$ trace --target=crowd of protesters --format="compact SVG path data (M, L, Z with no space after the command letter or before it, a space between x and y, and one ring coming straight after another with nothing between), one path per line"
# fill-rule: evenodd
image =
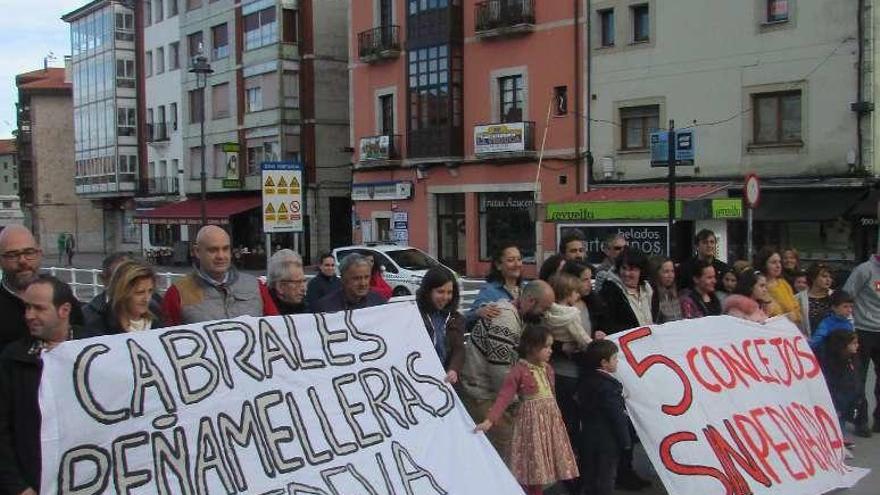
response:
M524 281L522 252L515 243L500 244L492 259L489 274L470 308L461 308L460 282L452 271L438 265L425 273L415 298L427 334L446 372L446 381L457 390L478 431L483 431L528 493L542 493L542 487L562 480L571 494L609 494L616 488L637 491L652 484L633 468L633 445L639 440L625 410L622 385L615 378L618 348L607 336L640 326L727 314L758 322L774 317L787 318L802 331L821 362L842 427L851 422L856 435L867 437L880 430L880 409L875 409L870 428L864 387L869 360L880 366L880 254L855 268L842 288L834 288L831 269L820 262L803 268L796 250L761 249L752 260L727 264L717 258L717 237L704 229L694 237L694 256L677 265L669 258L648 258L617 233L603 241L604 260L594 266L586 261L585 239L577 230L560 241L559 252L543 261L536 280ZM42 252L30 231L18 225L0 231L0 263L3 269L0 308L5 323L0 338L0 494L35 494L39 489L39 444L40 412L37 398L42 353L64 341L245 316L266 316L361 309L386 303L392 293L375 258L352 253L341 260L337 274L336 259L329 253L321 255L318 274L307 283L302 258L292 250L280 249L269 259L266 282L234 268L229 236L221 227L207 226L198 231L193 248L195 268L159 296L156 273L148 264L121 253L105 258L100 278L106 290L82 306L66 283L40 272Z

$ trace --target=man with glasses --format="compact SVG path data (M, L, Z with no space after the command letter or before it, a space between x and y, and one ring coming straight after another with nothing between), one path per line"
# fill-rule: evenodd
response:
M302 258L296 253L289 249L283 249L278 251L270 258L268 266L268 280L269 292L278 310L281 315L308 313L308 305L305 300L306 284L303 268Z
M21 297L26 287L37 278L40 267L42 252L30 231L21 225L10 225L0 232L0 266L3 272L2 284L0 284L0 316L4 323L0 329L0 351L10 343L28 335L28 329L25 319L25 304Z
M608 275L616 265L616 261L626 247L628 243L625 237L620 233L613 233L606 237L602 244L602 250L605 256L602 262L596 266L595 277L595 287L600 288L606 279Z

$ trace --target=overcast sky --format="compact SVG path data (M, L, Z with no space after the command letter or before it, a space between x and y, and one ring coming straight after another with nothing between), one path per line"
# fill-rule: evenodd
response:
M16 128L15 107L17 92L15 86L15 76L20 73L42 68L44 58L51 52L58 58L49 64L53 66L63 66L63 56L70 53L68 25L59 19L62 15L86 3L90 0L0 0L0 138L12 137L12 130Z

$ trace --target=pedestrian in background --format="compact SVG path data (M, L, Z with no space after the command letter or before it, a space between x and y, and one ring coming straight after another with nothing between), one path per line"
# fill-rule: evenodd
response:
M311 308L316 307L318 301L325 296L338 290L341 286L341 281L336 272L336 261L331 252L325 252L320 255L319 259L320 263L318 273L308 282L306 293L306 304Z
M370 289L380 295L387 300L391 298L394 293L388 283L384 279L385 267L381 260L380 255L373 253L367 256L367 257L371 264Z
M73 234L67 233L65 239L64 251L67 257L67 266L72 267L73 265L73 258L75 253L76 247L76 242Z
M869 364L872 360L874 367L874 371L877 379L875 383L880 383L880 253L856 267L850 275L843 287L854 299L854 321L859 340L859 353L861 366L859 370L861 383L866 383ZM874 390L875 400L873 432L880 432L880 386L876 386Z
M89 311L85 324L86 328L104 335L140 331L164 327L162 318L152 303L157 284L154 270L148 265L140 261L132 260L122 260L113 271L106 292L106 303L100 311L96 312Z
M308 313L308 306L305 300L306 290L306 282L302 259L300 255L289 249L282 249L271 255L267 268L267 283L270 295L281 315Z
M452 384L457 384L464 361L464 318L458 311L460 300L459 286L454 274L446 268L441 266L436 266L431 268L426 272L416 293L416 302L435 350L446 371L446 381Z

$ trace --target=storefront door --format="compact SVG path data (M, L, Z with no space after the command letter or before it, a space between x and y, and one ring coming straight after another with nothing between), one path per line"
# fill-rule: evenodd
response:
M445 265L461 273L465 273L466 265L465 238L466 240L465 194L443 194L437 195L438 229L438 258Z

